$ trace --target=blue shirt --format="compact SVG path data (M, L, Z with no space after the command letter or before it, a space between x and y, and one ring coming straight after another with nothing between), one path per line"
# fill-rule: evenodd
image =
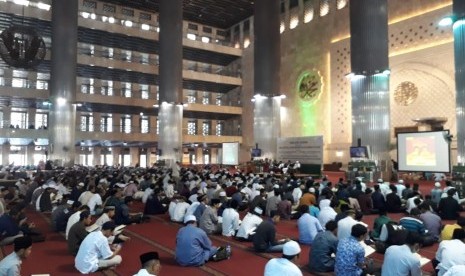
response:
M304 213L298 220L297 224L299 232L299 243L304 244L311 245L315 237L318 233L318 232L323 231L323 229L319 222L317 218L314 217L307 213Z
M1 216L0 217L0 237L10 237L18 235L20 231L20 229L16 222L15 222L13 218L6 214L5 214Z
M7 256L2 260L0 262L0 275L5 276L15 276L20 275L20 267L22 262L21 260L15 252L13 252Z
M382 268L382 276L399 275L422 276L420 261L417 257L413 255L410 249L407 245L392 245L387 249L385 253L384 260Z
M311 205L310 204L309 209L310 215L315 217L316 218L317 218L320 212L320 209L318 207Z
M415 232L421 235L426 234L426 229L424 224L421 220L411 217L404 217L399 220L399 224L409 231L414 232Z
M334 270L335 258L331 256L337 252L338 241L337 237L330 231L325 231L317 234L313 241L312 247L310 251L309 262L309 267L311 271L318 272L329 272Z
M182 266L200 266L204 264L212 256L216 253L217 249L213 247L211 242L206 233L201 229L191 224L190 224L180 229L177 235L176 240L175 258L178 263Z
M362 274L362 269L358 265L365 261L365 250L360 244L358 240L352 236L348 237L348 238L340 240L337 249L336 259L335 266L335 271L336 275L341 276L357 276Z

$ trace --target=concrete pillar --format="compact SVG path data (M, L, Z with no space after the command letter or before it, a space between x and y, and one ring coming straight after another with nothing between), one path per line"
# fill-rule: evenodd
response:
M49 134L50 156L52 160L59 160L62 165L69 166L73 166L75 159L75 132L76 108L74 104L76 92L77 45L78 7L78 0L71 0L67 1L57 0L52 0L52 43L51 70L50 93L51 98Z
M254 107L254 138L255 142L262 151L262 157L266 158L275 159L277 150L276 140L280 135L280 112L281 100L278 96L280 95L280 62L281 58L280 47L280 0L255 0L254 33L254 95L255 100Z
M390 112L389 79L388 41L388 13L387 0L360 0L351 2L350 9L351 55L351 66L353 76L351 80L352 90L352 144L356 145L359 138L363 145L370 145L372 154L371 159L377 160L381 170L385 171L387 176L390 172L390 158L389 154L390 146Z
M135 147L130 147L131 164L131 166L136 166L134 165L139 164L140 166L139 153L139 148Z
M182 95L182 39L183 35L182 30L183 25L182 16L182 0L160 0L160 17L159 15L160 26L159 45L160 43L160 70L159 74L160 88L159 94L160 104L158 117L160 121L160 133L158 141L162 154L161 158L167 160L167 165L172 164L176 161L181 161L182 155L182 120L183 116Z
M3 116L3 124L4 128L9 128L9 127L11 124L11 107L9 106L4 106L3 108L2 106Z
M455 64L456 95L456 103L457 147L457 162L461 165L465 165L465 2L461 0L453 0L453 12L456 19L453 26L454 40Z
M2 144L2 164L4 165L8 165L9 163L10 146L9 142Z
M94 166L98 165L102 165L101 158L101 152L102 148L97 146L96 146L92 148L93 160L93 164Z
M113 147L112 150L113 161L113 165L115 165L119 164L119 160L122 150L120 147Z
M28 119L27 128L30 128L30 126L34 126L34 129L36 129L41 126L35 126L35 121L36 109L34 108L28 108L27 111L27 117Z
M26 150L26 165L36 165L38 164L34 164L35 145L34 143L33 143L31 143L27 145Z

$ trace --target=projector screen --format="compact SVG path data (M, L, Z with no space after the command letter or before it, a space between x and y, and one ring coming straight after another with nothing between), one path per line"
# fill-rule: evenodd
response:
M437 131L435 132L398 133L397 138L398 167L399 171L430 172L450 172L450 146L445 136L449 135L449 131Z
M227 165L238 165L239 144L240 143L223 143L222 146L222 164Z

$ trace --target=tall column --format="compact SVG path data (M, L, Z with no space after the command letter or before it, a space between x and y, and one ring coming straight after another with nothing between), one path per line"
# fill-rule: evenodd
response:
M78 4L78 0L71 0L67 1L57 0L52 0L52 45L50 93L51 100L49 134L49 145L50 159L59 161L62 165L69 166L73 165L75 160L75 128L76 108L74 104L76 91L77 44Z
M160 43L160 71L159 75L160 79L159 99L160 104L158 116L160 123L160 132L158 140L159 147L162 152L161 159L165 159L168 165L181 160L182 156L182 120L183 116L182 95L182 42L183 32L182 28L183 24L182 19L182 0L160 0L160 33L159 37Z
M32 142L26 146L26 164L29 165L36 165L38 164L34 164L35 145L33 142Z
M130 150L131 164L129 165L134 166L137 164L141 165L140 164L140 152L139 148L135 147L130 147Z
M92 150L93 158L93 165L95 166L99 165L103 165L101 161L101 156L102 148L98 146L94 146Z
M453 26L455 58L455 69L456 91L456 109L457 143L457 159L458 164L465 165L465 2L461 0L453 0L453 12L456 19Z
M9 142L5 142L5 143L1 145L2 149L2 163L4 166L8 164L10 164L9 159L10 150L10 146L11 146Z
M390 136L390 113L389 80L388 37L388 17L387 0L360 0L351 2L350 9L351 53L352 80L352 143L357 145L357 140L361 139L362 145L370 145L372 154L371 159L376 160L385 172L389 172L388 168L390 164L389 152Z
M262 151L262 158L268 158L275 159L277 151L277 139L280 135L280 108L281 104L280 91L280 61L281 57L280 48L280 0L256 0L254 6L254 70L254 138L255 142Z

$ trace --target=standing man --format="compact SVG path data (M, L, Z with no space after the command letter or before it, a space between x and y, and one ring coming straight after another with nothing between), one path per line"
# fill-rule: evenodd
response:
M118 265L122 262L122 258L118 254L122 247L116 244L113 251L109 246L108 239L113 233L116 226L111 220L102 225L102 230L90 233L83 241L75 258L75 268L83 274L95 272L99 269L102 269Z
M19 237L14 240L14 252L13 252L0 261L0 275L12 276L21 275L20 271L22 262L24 260L30 255L32 248L32 241L30 237Z
M280 276L284 275L291 276L302 276L302 273L295 263L298 259L301 251L301 249L298 243L294 241L289 241L284 244L283 250L283 254L281 258L274 258L267 262L265 269L264 276Z
M135 276L158 276L161 269L161 267L158 252L148 252L141 255L140 254L140 259L142 267Z

